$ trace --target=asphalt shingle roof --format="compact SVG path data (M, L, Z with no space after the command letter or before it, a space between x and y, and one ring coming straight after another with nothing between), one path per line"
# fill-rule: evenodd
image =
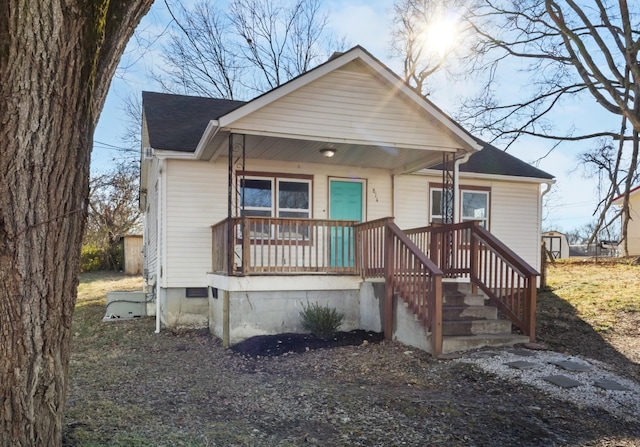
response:
M247 103L246 102L220 99L149 92L142 92L142 98L143 108L147 123L151 147L157 149L172 150L184 152L194 152L200 139L210 120L214 120ZM476 138L479 144L483 146L482 150L472 155L467 163L460 165L460 171L463 172L547 179L553 179L553 176L491 145ZM440 165L432 169L442 169Z
M476 138L479 144L483 146L482 150L472 155L466 164L460 164L460 172L479 173L485 174L502 175L547 179L553 179L554 176L531 165L504 151L499 149L492 145Z
M215 120L246 103L241 101L168 94L152 92L142 92L142 105L147 124L151 148L155 149L170 150L185 152L194 152L200 139L204 132L210 120Z

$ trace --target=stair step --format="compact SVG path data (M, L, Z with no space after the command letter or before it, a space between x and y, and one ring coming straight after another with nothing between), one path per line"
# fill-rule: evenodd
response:
M443 281L442 285L443 285L443 293L452 292L459 292L465 294L472 294L472 286L470 282L455 282Z
M492 334L511 333L511 321L499 319L493 320L479 320L455 320L443 321L442 326L442 335L449 336L475 335L478 334Z
M443 304L448 305L457 305L480 306L484 305L485 301L485 296L482 294L466 294L458 292L453 293L449 293L443 294Z
M486 346L512 346L521 343L528 343L530 340L528 336L511 334L512 333L500 333L498 334L486 334L455 336L447 336L443 337L443 354L480 348Z
M442 309L444 321L457 320L472 320L479 319L496 320L498 312L496 307L492 306L479 305L465 306L458 306L460 305L453 306L445 304Z

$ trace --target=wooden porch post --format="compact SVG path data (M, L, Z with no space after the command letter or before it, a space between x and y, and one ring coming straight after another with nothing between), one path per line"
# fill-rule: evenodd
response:
M434 231L431 231L430 235L429 246L429 257L432 262L441 269L441 263L439 262L438 245L438 239L442 233Z
M443 301L442 290L442 275L438 275L434 277L434 297L433 301L434 305L433 307L434 311L431 317L431 331L432 351L432 355L436 357L442 354L443 339L442 326L442 321L443 317L442 312Z
M385 258L384 263L385 288L384 309L384 323L383 328L386 340L391 340L393 336L393 284L394 262L394 243L392 233L388 225L385 225L384 250L384 254Z
M472 291L472 293L476 294L478 289L477 283L479 276L479 245L476 238L476 230L479 225L479 221L471 221L474 223L470 229L470 276Z

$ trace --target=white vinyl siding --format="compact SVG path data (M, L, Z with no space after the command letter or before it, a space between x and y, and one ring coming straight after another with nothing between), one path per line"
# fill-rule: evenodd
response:
M164 272L166 287L206 287L206 274L211 268L211 226L227 217L227 207L228 181L226 160L213 163L200 161L166 160L164 179L166 183L166 265ZM313 175L311 204L313 218L328 219L328 179L337 177L366 179L367 190L365 194L367 219L371 220L392 215L391 198L391 177L386 170L347 167L289 162L274 162L262 160L246 160L245 170L254 171L296 175Z
M154 277L157 280L159 276L157 270L158 227L158 177L157 160L154 160L150 165L147 177L147 184L140 186L147 191L146 206L144 213L144 241L143 239L144 248L143 269L148 270L148 278Z
M428 178L421 175L400 175L395 176L394 187L394 193L395 223L402 229L408 229L422 227L428 225L429 210L428 183Z
M540 197L540 184L531 182L500 181L466 178L461 172L460 183L467 186L485 188L489 190L489 229L492 233L533 267L538 269L540 260L540 224L541 220ZM395 196L396 223L403 229L419 227L428 225L429 213L429 183L441 183L441 176L431 175L414 174L396 176L394 184Z
M461 144L442 126L431 120L425 122L426 113L402 97L396 89L388 88L355 61L344 67L326 75L233 123L232 127L237 132L268 132L272 134L289 135L294 128L299 138L315 140L340 136L341 140L357 143L392 147L439 148L461 148Z
M533 183L499 182L491 182L491 191L490 231L506 245L538 271L540 264L540 250L541 232L540 228L541 212L539 203L540 193L540 185Z
M211 268L211 226L227 217L227 196L228 192L227 167L225 163L213 164L199 161L167 160L165 165L166 197L166 265L164 273L166 287L206 287L206 274Z

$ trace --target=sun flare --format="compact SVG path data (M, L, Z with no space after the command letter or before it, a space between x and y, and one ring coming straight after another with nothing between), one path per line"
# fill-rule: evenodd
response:
M441 58L445 58L449 52L455 48L459 43L460 30L458 22L453 18L445 14L437 14L429 23L425 25L422 35L424 48L435 56Z

